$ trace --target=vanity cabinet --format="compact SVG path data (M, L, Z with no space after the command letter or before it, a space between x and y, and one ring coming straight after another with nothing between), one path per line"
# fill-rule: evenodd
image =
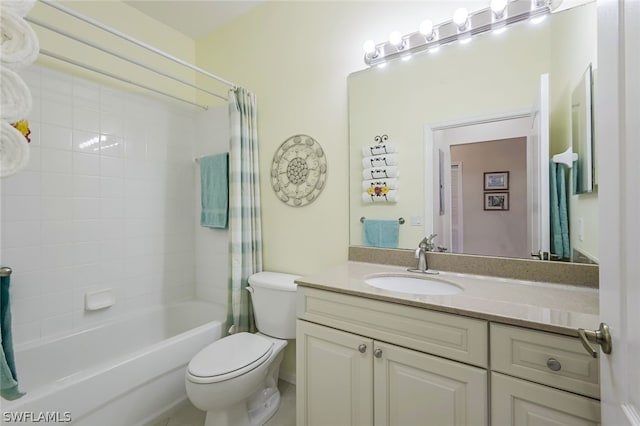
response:
M595 425L600 423L599 380L599 361L587 354L577 338L389 302L299 286L297 297L297 422L298 426L385 425L530 425Z
M415 425L420 424L457 425L486 425L488 421L487 382L487 369L432 355L426 352L425 348L481 364L486 363L487 322L405 306L305 288L299 290L297 332L297 424L310 426L343 425ZM482 345L479 352L474 345Z

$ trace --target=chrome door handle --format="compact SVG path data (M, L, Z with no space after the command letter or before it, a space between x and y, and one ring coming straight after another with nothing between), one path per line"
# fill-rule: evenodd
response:
M367 349L367 345L365 344L360 344L358 347L358 351L361 353L365 353Z
M590 345L590 341L600 345L603 353L610 354L612 349L612 342L609 327L606 323L600 323L599 330L586 330L578 327L578 332L582 345L593 358L597 358L597 351Z

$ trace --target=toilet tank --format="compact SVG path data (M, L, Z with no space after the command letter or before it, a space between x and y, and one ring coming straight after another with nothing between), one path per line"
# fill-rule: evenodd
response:
M295 339L296 319L296 285L293 281L300 276L289 274L265 271L251 275L248 279L257 329L262 333L272 337L283 339Z

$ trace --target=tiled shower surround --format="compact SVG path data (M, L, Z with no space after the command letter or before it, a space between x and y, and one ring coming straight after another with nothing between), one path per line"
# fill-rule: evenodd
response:
M197 202L194 184L197 112L105 86L40 66L33 66L20 73L32 91L34 106L29 118L31 130L31 158L27 169L1 181L1 246L0 263L14 269L11 281L14 342L19 343L85 328L152 305L194 297L196 291L195 272L195 241L194 208ZM84 310L85 292L113 288L117 302L111 308L89 312Z

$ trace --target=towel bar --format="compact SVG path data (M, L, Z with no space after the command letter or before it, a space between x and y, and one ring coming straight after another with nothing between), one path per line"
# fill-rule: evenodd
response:
M405 223L405 219L401 217L398 220L398 221L400 224L404 224ZM360 218L360 222L363 223L365 219L364 215L363 217Z
M7 277L11 276L12 272L12 269L9 267L1 267L0 270L0 277Z

